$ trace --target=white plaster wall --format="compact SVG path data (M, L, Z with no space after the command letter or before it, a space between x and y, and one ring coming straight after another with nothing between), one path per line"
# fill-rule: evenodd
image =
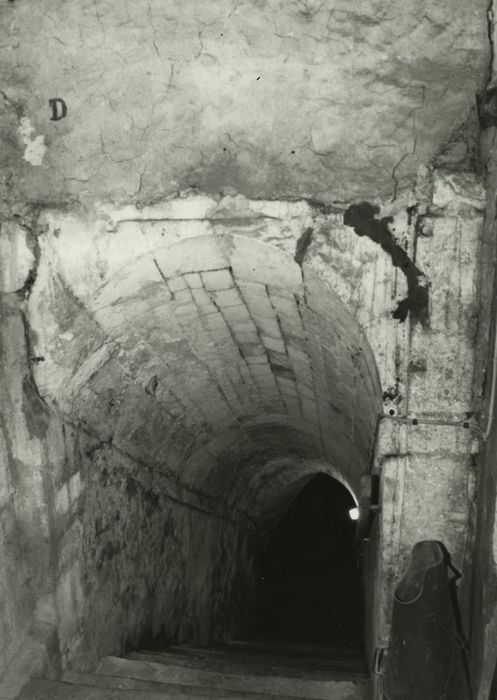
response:
M107 199L148 203L189 188L208 193L239 192L252 198L309 199L338 203L380 196L390 198L414 183L417 167L444 148L452 132L465 123L474 105L474 94L482 84L488 56L486 0L463 1L415 0L407 4L373 0L297 0L182 2L152 0L144 4L121 0L66 2L17 0L1 4L1 20L6 32L0 50L4 84L2 99L4 190L10 200L53 203ZM49 99L64 99L68 115L56 121ZM452 161L464 160L467 149L462 138L452 143ZM55 117L63 114L58 102Z

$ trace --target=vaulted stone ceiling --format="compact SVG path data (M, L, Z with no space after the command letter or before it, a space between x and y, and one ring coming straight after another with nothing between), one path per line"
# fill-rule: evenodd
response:
M94 434L179 481L184 488L234 506L258 521L277 516L310 476L320 471L334 475L359 494L361 474L367 469L381 406L381 393L375 361L365 335L337 294L309 271L303 279L300 267L279 249L243 236L194 236L168 246L160 232L148 230L147 241L134 221L127 230L95 236L91 245L81 245L81 228L71 228L68 221L43 236L38 274L30 305L30 318L36 341L35 379L43 398Z
M488 59L486 0L412 0L408 3L383 0L182 0L150 0L146 3L127 0L39 0L2 2L0 22L9 29L1 43L4 188L17 199L55 203L70 200L155 201L189 187L213 194L235 190L253 198L308 198L338 203L382 196L390 198L412 183L419 164L428 161L450 142L449 158L465 159L466 145L457 135L474 109L475 93L485 78ZM48 101L56 97L65 101L68 116L55 121Z

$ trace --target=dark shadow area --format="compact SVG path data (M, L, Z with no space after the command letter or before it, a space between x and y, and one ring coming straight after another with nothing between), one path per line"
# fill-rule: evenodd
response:
M384 695L392 700L436 698L446 698L452 700L469 700L473 697L471 693L456 583L460 575L451 562L450 554L442 543L434 540L425 540L415 544L405 571L395 590L394 596L390 637L384 677Z
M495 665L492 683L489 696L489 700L497 700L497 664Z
M366 236L379 245L391 258L393 265L402 270L407 280L408 290L407 298L399 302L392 316L403 323L410 312L413 321L419 321L424 325L428 324L429 292L424 273L417 267L397 240L390 227L393 223L393 217L389 216L378 219L380 208L367 202L350 205L344 214L344 224L353 228L357 236ZM413 217L417 211L412 207L408 212L409 217Z
M356 506L351 495L337 480L320 473L304 487L274 530L258 563L256 621L258 639L296 644L323 645L344 649L363 650L364 605L360 571L357 564L356 547L356 523L350 519L349 510Z

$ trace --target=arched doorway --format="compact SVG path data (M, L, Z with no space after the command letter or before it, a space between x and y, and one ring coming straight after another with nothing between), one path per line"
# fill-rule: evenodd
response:
M270 534L258 563L257 592L257 634L260 639L298 644L331 646L338 649L363 648L363 600L356 546L357 533L356 504L349 491L336 480L326 474L318 474L308 481Z

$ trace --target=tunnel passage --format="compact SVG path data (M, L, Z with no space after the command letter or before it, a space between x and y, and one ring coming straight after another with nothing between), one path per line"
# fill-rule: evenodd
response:
M83 598L98 597L100 610L112 605L121 626L132 618L135 629L162 627L166 640L201 642L242 631L246 620L254 616L249 603L255 582L253 540L271 531L309 479L321 472L337 479L359 495L362 474L368 472L381 405L381 392L374 358L364 334L334 290L309 271L304 274L292 258L272 246L238 235L192 237L166 246L160 237L150 241L149 252L138 257L133 252L138 226L131 222L126 230L100 235L97 258L81 260L81 233L74 227L61 226L40 240L40 265L28 308L35 354L45 358L32 369L41 397L95 440L80 478L89 490L80 530L84 537L87 574ZM89 604L84 624L99 630L101 622ZM106 558L93 568L93 556L103 551ZM125 460L126 478L118 476Z
M258 562L256 599L257 603L257 638L264 640L308 644L360 650L363 644L363 622L364 606L357 547L357 521L352 519L356 503L349 491L329 475L317 474L305 485L271 533Z

